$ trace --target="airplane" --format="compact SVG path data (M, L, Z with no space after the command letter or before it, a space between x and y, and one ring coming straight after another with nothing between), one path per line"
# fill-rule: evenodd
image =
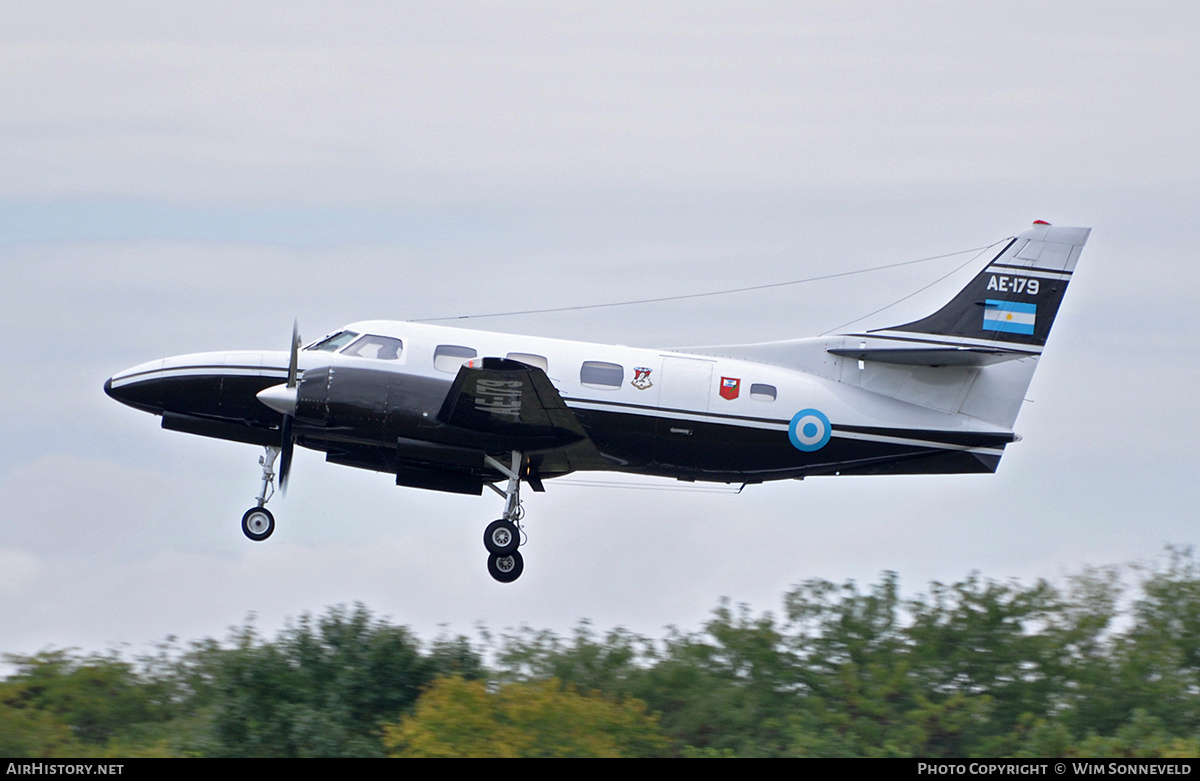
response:
M266 541L276 524L266 504L275 491L276 460L281 491L286 489L294 445L324 452L331 463L394 474L396 485L479 496L486 485L504 499L503 514L484 529L489 572L498 582L513 582L523 573L520 485L542 492L547 481L575 472L603 471L748 485L823 475L994 473L1007 445L1020 439L1012 429L1090 228L1054 227L1040 219L1005 245L957 295L928 317L887 328L765 343L676 349L649 349L489 332L405 321L356 322L302 347L294 325L290 350L206 352L151 361L115 374L103 386L109 396L131 407L161 416L161 428L261 446L261 489L240 523L249 540Z

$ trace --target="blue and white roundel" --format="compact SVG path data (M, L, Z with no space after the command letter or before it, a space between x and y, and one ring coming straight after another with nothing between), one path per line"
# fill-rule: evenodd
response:
M825 446L831 437L831 425L829 419L818 410L809 408L797 412L791 420L788 430L790 440L793 446L802 451L809 452L818 450Z

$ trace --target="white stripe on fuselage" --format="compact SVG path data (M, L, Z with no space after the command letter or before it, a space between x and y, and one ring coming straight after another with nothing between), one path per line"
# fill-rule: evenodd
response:
M203 364L194 366L184 366L144 371L131 370L111 379L111 387L115 389L127 385L146 381L205 376L252 376L276 378L285 381L287 377L287 368L237 366L213 364Z

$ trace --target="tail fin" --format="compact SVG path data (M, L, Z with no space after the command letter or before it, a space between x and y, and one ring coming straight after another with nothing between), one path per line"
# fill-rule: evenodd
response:
M1053 227L1041 221L1014 239L945 306L925 318L898 326L843 336L845 343L826 352L857 361L858 371L843 372L839 380L888 396L943 412L962 414L1009 430L1013 426L1082 249L1089 236L1090 228Z
M1089 236L1091 228L1056 227L1039 220L1028 230L1016 237L961 291L946 305L928 317L910 323L878 330L910 332L1040 347L1044 345L1083 247Z
M753 345L691 348L687 351L782 365L942 413L969 416L994 427L1011 430L1083 247L1089 236L1091 228L1054 227L1041 221L1012 240L946 305L924 319L883 329Z

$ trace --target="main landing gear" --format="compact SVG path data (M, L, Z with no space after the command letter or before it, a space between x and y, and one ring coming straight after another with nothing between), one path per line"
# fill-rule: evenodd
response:
M506 500L505 509L502 518L494 521L487 526L484 533L484 544L489 554L487 567L490 575L499 582L508 583L515 581L523 572L523 558L517 549L521 543L521 531L519 523L523 513L519 496L522 453L514 450L511 454L511 463L507 465L490 456L485 456L485 463L508 478L504 491L489 482L490 487Z
M489 574L498 582L509 583L518 579L524 570L523 558L517 548L522 544L521 519L523 515L520 498L520 474L523 457L520 451L512 451L509 465L489 456L485 456L485 463L508 479L504 488L488 483L490 487L506 500L502 517L488 524L483 535L484 543L489 555L487 565ZM258 459L262 470L262 482L256 505L245 512L242 518L242 532L252 541L263 541L271 536L275 528L275 519L265 506L274 493L275 464L281 453L281 447L265 446L265 454Z
M241 524L243 533L252 541L263 541L270 537L275 527L275 521L272 514L264 506L274 493L274 464L281 451L280 447L266 446L264 455L259 457L259 463L262 468L262 485L257 500L256 506L251 508L243 515Z

